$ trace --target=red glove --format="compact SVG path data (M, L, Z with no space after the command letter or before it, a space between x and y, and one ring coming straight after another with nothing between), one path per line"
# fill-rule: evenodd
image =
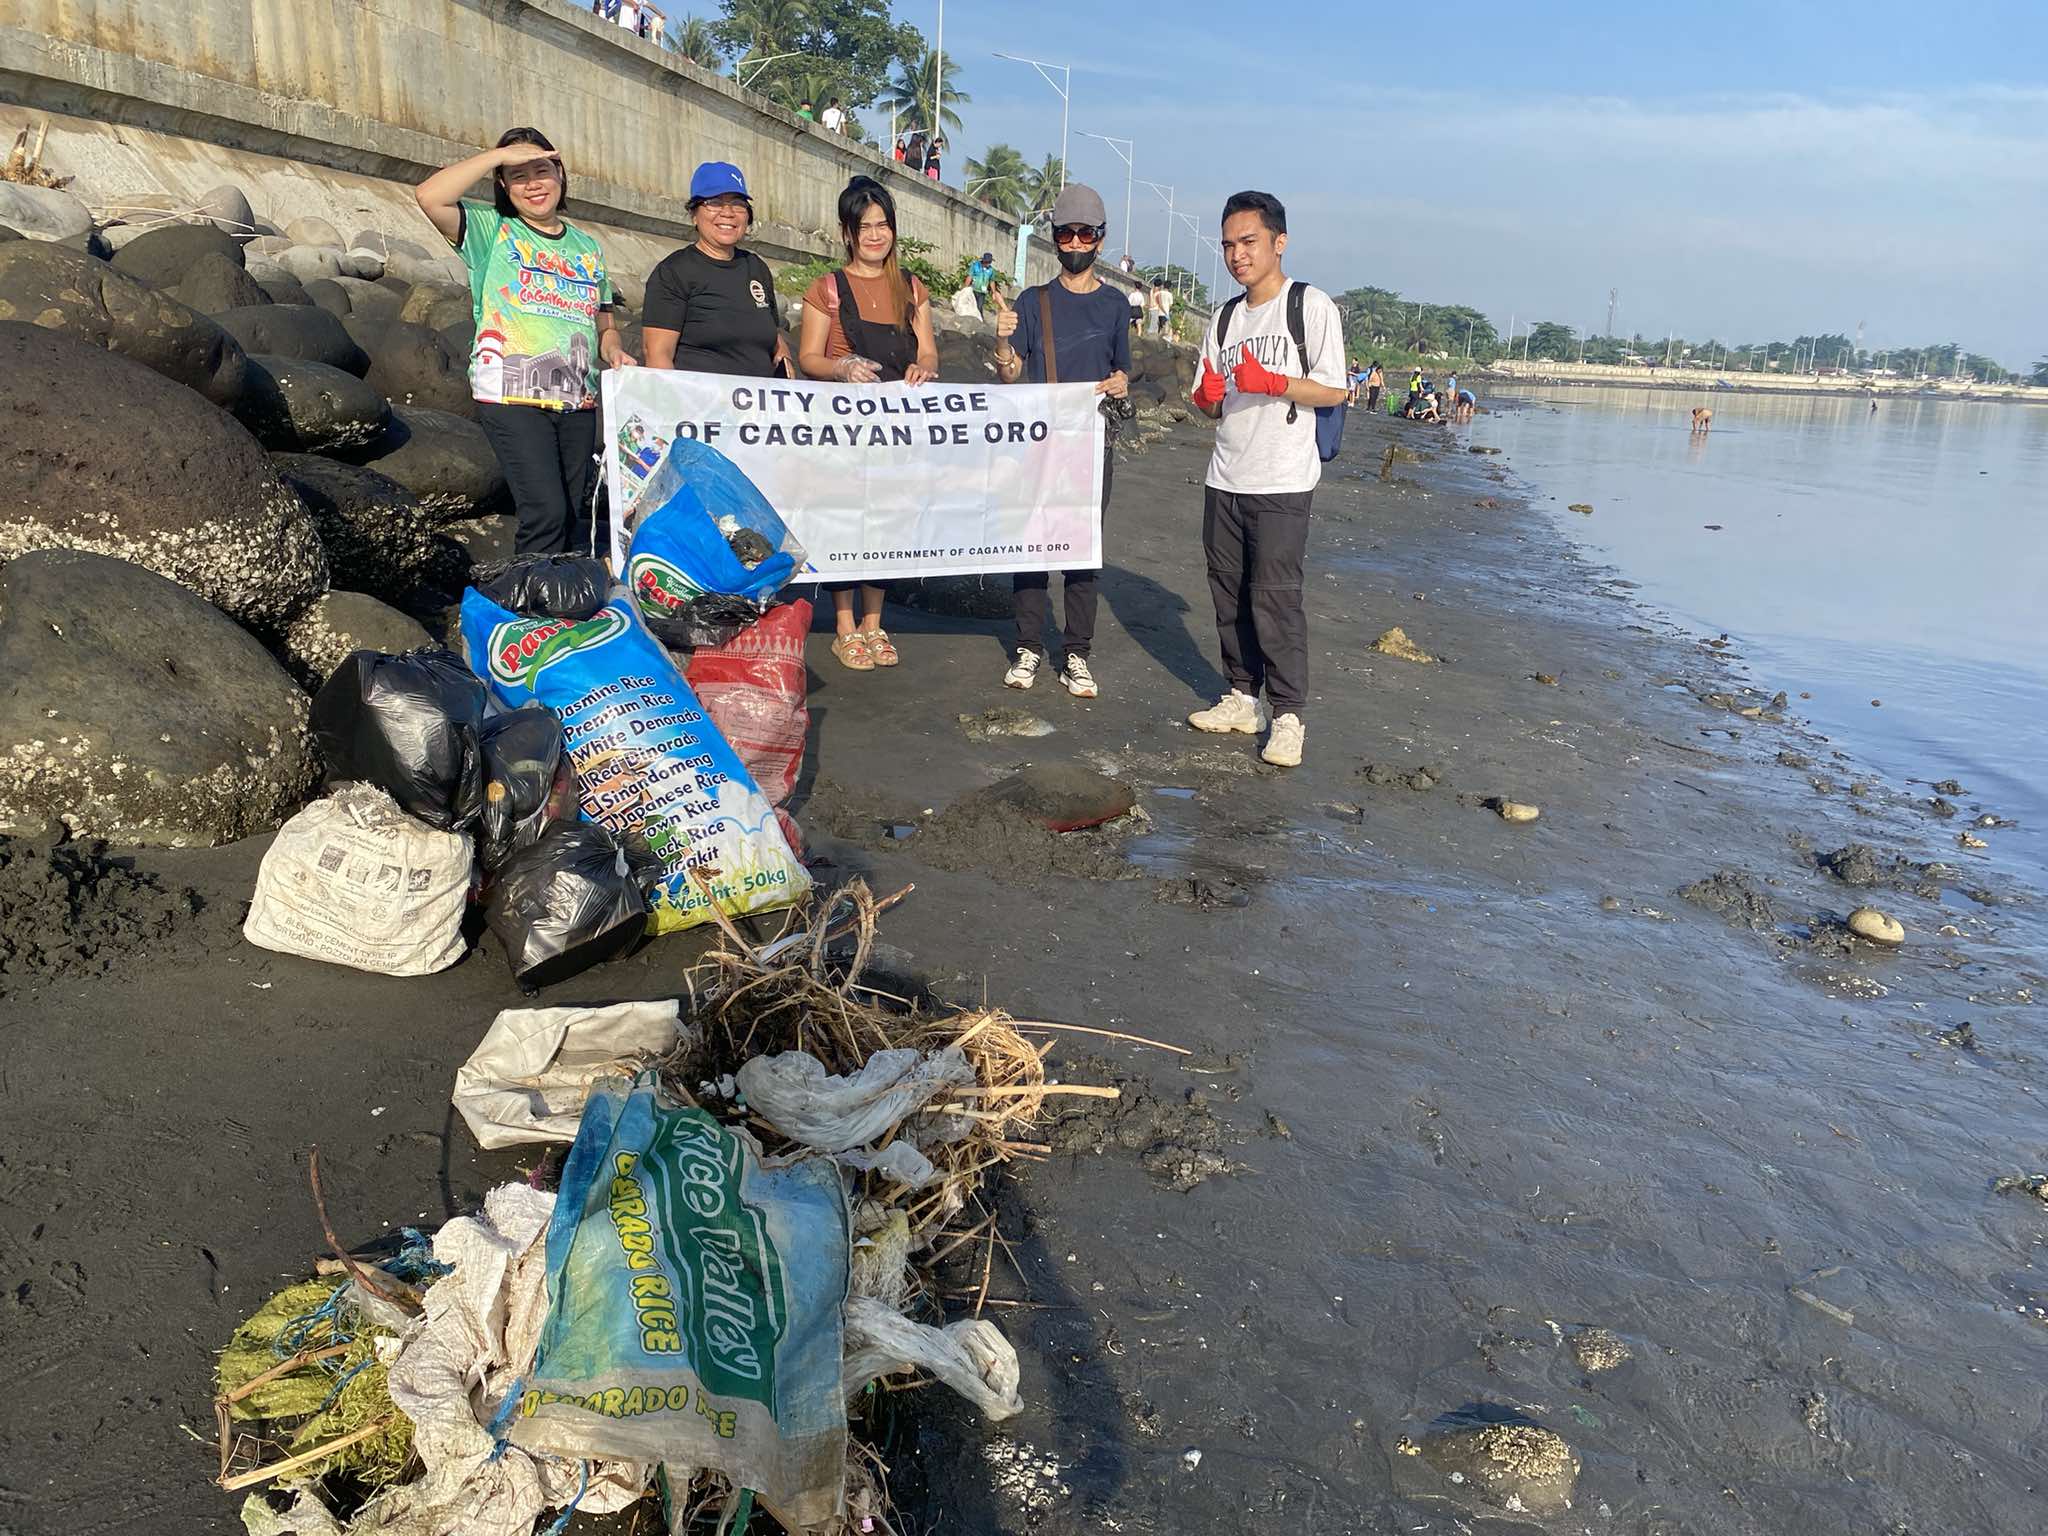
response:
M1205 409L1220 406L1226 391L1226 379L1208 360L1204 359L1202 376L1191 396L1193 403Z
M1233 372L1234 381L1240 392L1248 394L1263 394L1276 397L1284 395L1290 381L1289 376L1269 371L1247 351Z

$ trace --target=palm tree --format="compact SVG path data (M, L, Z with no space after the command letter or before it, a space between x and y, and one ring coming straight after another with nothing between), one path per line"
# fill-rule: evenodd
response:
M717 69L721 58L721 50L710 25L700 17L692 16L685 19L679 27L666 30L663 35L667 47L689 61L708 69Z
M831 73L814 69L798 69L779 64L767 67L768 84L756 83L754 88L762 91L785 108L794 111L804 102L811 102L815 113L821 113L827 101L840 94L838 79ZM805 60L788 60L787 66L802 65Z
M984 157L978 160L971 158L965 162L963 189L973 196L978 196L1011 216L1020 216L1031 209L1027 196L1027 183L1032 175L1031 169L1014 147L999 143L989 147Z
M760 60L776 53L791 51L795 41L811 18L807 0L728 0L727 17L716 27L719 37L738 57L735 63L736 74L745 59Z
M915 56L899 57L896 74L878 97L877 106L896 115L898 132L932 131L931 116L935 91L940 93L940 132L960 132L961 121L953 106L967 104L972 98L956 88L957 71L951 57L925 49Z
M1064 169L1059 156L1049 154L1040 167L1026 170L1022 176L1020 217L1031 219L1050 210L1064 184Z

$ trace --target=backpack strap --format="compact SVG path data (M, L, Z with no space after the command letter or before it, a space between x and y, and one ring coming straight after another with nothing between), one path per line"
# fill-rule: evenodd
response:
M1038 303L1040 322L1040 352L1043 364L1044 382L1048 384L1058 383L1055 346L1053 339L1053 314L1048 285L1041 284L1038 289Z
M1305 341L1305 296L1308 285L1299 281L1290 281L1286 302L1286 321L1288 330L1295 344L1304 378L1309 376L1310 364ZM1290 425L1298 418L1298 407L1291 401L1287 420Z
M1215 348L1217 353L1219 366L1227 332L1231 320L1244 301L1244 295L1242 292L1228 300L1218 313L1215 331Z

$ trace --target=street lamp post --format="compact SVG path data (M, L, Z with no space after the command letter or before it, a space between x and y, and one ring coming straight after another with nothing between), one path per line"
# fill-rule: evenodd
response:
M1070 112L1071 69L1068 65L1051 64L1003 52L996 52L993 57L1030 64L1061 97L1063 105L1060 162L1060 190L1064 192L1068 152L1068 127ZM1049 71L1055 69L1061 70L1064 83L1055 83Z
M938 0L936 41L933 53L934 75L934 96L931 132L934 139L942 137L941 111L942 100L944 0Z
M755 66L752 72L743 79L738 79L738 72L741 66L749 61L743 58L734 64L735 77L743 89L750 88L752 83L768 65L782 60L801 56L801 50L771 55L762 59L751 61Z
M1176 189L1170 186L1163 187L1158 184L1147 181L1143 182L1158 195L1163 196L1167 204L1167 234L1166 251L1163 270L1170 285L1171 282L1171 253L1173 240L1174 204Z
M1126 218L1124 225L1124 237L1123 254L1127 255L1131 252L1129 244L1134 168L1134 141L1082 130L1082 136L1096 138L1110 145L1126 163L1127 173Z

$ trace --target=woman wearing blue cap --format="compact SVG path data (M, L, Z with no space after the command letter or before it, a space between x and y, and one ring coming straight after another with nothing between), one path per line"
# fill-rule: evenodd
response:
M739 247L754 221L752 205L742 171L728 162L706 162L693 173L688 204L698 235L696 243L663 259L647 283L643 325L645 362L649 367L760 377L788 370L790 354L777 322L773 277L763 258Z

